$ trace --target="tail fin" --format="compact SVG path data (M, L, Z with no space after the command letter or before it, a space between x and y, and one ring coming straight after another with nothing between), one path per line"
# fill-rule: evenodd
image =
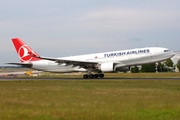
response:
M32 61L36 61L40 60L40 58L36 58L40 56L35 52L25 43L20 39L18 38L13 38L12 41L16 50L17 53L19 57L21 62Z

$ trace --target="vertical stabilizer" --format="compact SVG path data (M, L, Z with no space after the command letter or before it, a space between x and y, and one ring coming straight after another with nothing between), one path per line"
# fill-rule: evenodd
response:
M13 41L14 46L19 57L21 62L32 61L36 61L41 59L36 57L40 56L34 51L24 42L19 38L12 38L12 43Z

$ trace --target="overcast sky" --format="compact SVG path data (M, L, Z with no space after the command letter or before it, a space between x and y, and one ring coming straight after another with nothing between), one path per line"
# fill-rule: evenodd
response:
M0 0L0 65L5 65L6 62L19 62L19 59L16 53L10 38L17 37L22 39L38 53L43 56L54 57L59 57L92 53L128 49L134 48L155 46L166 47L174 51L180 50L180 0L31 0Z

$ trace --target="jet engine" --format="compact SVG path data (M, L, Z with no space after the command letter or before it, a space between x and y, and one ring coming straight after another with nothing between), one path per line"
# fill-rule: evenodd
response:
M103 72L109 72L114 71L114 63L112 62L106 62L108 63L103 63L98 65L98 69Z

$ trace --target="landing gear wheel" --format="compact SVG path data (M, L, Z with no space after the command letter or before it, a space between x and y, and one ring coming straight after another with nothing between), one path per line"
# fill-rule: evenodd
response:
M87 79L88 77L87 73L86 75L85 73L83 76L84 79Z
M95 73L94 78L98 78L99 76L100 75L96 74Z
M94 77L93 73L92 75L91 73L89 76L90 79L93 79Z
M94 79L94 78L96 79L100 78L104 78L104 74L100 73L102 74L91 74L87 75L89 74L84 74L83 77L85 79Z
M99 74L100 79L101 78L104 78L104 74Z

